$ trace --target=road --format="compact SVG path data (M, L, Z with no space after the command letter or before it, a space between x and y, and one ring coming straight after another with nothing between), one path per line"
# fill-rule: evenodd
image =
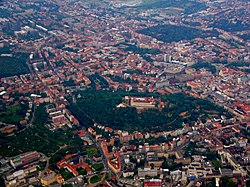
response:
M42 156L46 161L46 165L43 171L40 173L39 178L39 179L43 177L46 171L48 170L50 157L47 157L45 154L41 153L40 153Z
M96 140L94 140L90 134L86 131L86 128L85 130L87 133L88 138L89 138L94 142L101 153L102 157L102 161L104 165L104 169L109 175L110 177L112 172L110 169L108 165L108 162L104 154L100 144L99 142L96 142Z
M104 171L108 173L108 174L110 177L112 172L108 166L108 164L107 159L106 159L99 143L95 141L87 131L88 130L84 129L87 133L88 138L90 138L96 145L100 151L102 155L102 161L104 164ZM50 88L46 83L42 81L41 77L39 77L37 72L35 71L34 70L31 63L30 64L30 60L28 60L27 63L29 69L31 73L32 74L38 78L39 80L43 85L45 90L49 90L51 92L53 99L54 97L57 101L59 99L57 95L52 92ZM49 163L49 158L44 155L43 155L47 162L44 171L41 172L40 179L44 174L47 169L48 169ZM85 116L91 120L92 120L93 124L96 123L90 116L83 111L81 109L81 111ZM32 118L31 122L27 128L32 125L32 123L34 119L34 112ZM57 151L61 150L62 149L66 147L64 146L62 147L60 147ZM70 64L71 63L69 59L65 59L68 60Z

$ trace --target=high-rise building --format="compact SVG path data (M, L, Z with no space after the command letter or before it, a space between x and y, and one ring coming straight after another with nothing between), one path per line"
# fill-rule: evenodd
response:
M168 62L171 63L172 61L172 56L170 55L165 54L163 58L164 62Z

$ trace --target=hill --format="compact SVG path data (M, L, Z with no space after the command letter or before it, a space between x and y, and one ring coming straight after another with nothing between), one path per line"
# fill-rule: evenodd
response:
M182 94L166 95L161 96L156 94L140 93L115 92L101 91L84 91L76 93L76 103L71 102L69 108L73 114L78 118L81 124L88 127L93 125L92 118L96 122L115 129L120 129L130 131L138 130L141 131L166 131L176 129L181 127L183 122L188 123L191 125L199 118L203 120L211 115L219 116L223 114L227 116L227 112L222 108L215 105L209 101L198 99L188 96ZM154 96L161 99L166 104L162 111L155 109L151 109L138 113L135 108L131 107L123 108L116 108L117 105L122 102L122 97L126 95L143 96Z

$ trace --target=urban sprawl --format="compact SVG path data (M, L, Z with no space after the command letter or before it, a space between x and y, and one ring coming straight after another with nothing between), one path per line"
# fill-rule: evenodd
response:
M15 186L150 186L248 186L250 170L250 147L249 143L250 115L250 4L247 0L220 0L216 1L202 0L190 1L106 0L100 1L68 0L17 0L0 2L0 143L0 185ZM166 127L148 126L144 129L136 128L136 123L126 129L117 127L112 123L94 118L95 113L82 108L88 94L93 91L101 94L98 99L104 103L97 111L110 104L112 113L121 113L122 117L113 118L125 123L132 114L140 119L150 119L151 115L163 114L172 119L174 108L185 107L162 97L166 95L179 98L179 102L188 98L194 109L183 109ZM119 103L111 102L114 93L121 95ZM203 109L203 101L214 107ZM192 112L197 113L197 117L191 119Z

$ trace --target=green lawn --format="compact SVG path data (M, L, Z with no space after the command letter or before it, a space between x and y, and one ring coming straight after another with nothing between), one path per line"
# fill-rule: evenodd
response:
M87 148L86 151L87 155L91 157L97 154L98 150L95 148Z
M65 169L62 169L60 173L64 179L65 181L73 177L74 177L73 174Z
M46 166L46 162L39 162L40 169L43 170L44 170Z
M101 179L100 180L99 176L95 175L96 176L91 177L90 182L92 184L99 182Z
M99 170L103 169L104 166L103 163L98 163L100 164L93 164L92 167L93 169L94 167L95 171L101 171Z
M87 173L85 169L83 168L79 168L81 169L77 169L79 175L86 175Z

